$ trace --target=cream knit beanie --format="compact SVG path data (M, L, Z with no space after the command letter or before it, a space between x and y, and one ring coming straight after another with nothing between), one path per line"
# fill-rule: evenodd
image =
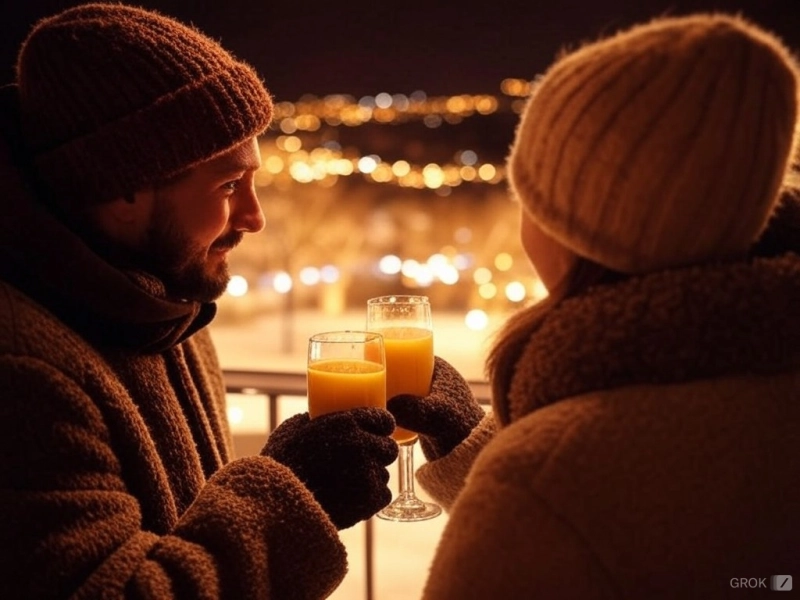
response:
M778 38L741 18L722 14L702 14L658 19L581 48L557 60L539 81L519 124L509 158L510 186L527 213L543 230L577 254L623 273L642 273L665 268L733 258L744 254L765 227L790 169L797 145L798 65Z

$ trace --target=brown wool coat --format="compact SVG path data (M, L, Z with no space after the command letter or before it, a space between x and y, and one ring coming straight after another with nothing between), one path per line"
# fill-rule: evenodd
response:
M418 476L425 487L452 508L433 562L423 597L430 600L646 598L737 598L749 592L730 585L733 578L760 578L768 587L770 575L800 574L800 256L787 256L750 263L664 272L597 289L583 297L570 300L550 314L523 352L505 397L494 399L494 418L486 418L472 437L448 456L423 466ZM478 454L464 482L469 461Z
M336 529L310 493L287 468L261 455L232 460L221 371L206 328L215 307L165 301L158 282L140 274L120 272L107 265L32 200L11 164L6 147L0 144L0 322L0 598L5 600L49 598L212 599L316 599L328 596L346 574L346 554Z

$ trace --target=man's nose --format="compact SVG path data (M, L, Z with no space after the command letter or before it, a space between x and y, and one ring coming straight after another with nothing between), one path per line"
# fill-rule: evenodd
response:
M258 197L253 186L251 186L240 194L236 196L232 214L233 228L237 231L252 233L260 232L265 226L265 218Z

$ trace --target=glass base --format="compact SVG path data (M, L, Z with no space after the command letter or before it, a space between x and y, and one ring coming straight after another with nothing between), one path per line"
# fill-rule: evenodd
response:
M440 515L442 511L441 507L435 504L422 501L415 497L406 497L400 496L387 506L376 514L379 518L386 520L402 522L409 522L422 521L434 518Z

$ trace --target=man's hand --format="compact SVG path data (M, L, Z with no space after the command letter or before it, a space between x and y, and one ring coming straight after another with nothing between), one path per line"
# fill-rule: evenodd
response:
M386 467L396 459L398 452L397 444L390 437L395 424L389 412L378 408L357 408L323 415L310 419L308 413L298 414L286 420L271 433L261 454L272 458L290 468L313 494L338 529L344 529L370 517L390 502L392 493L388 487L389 473Z

